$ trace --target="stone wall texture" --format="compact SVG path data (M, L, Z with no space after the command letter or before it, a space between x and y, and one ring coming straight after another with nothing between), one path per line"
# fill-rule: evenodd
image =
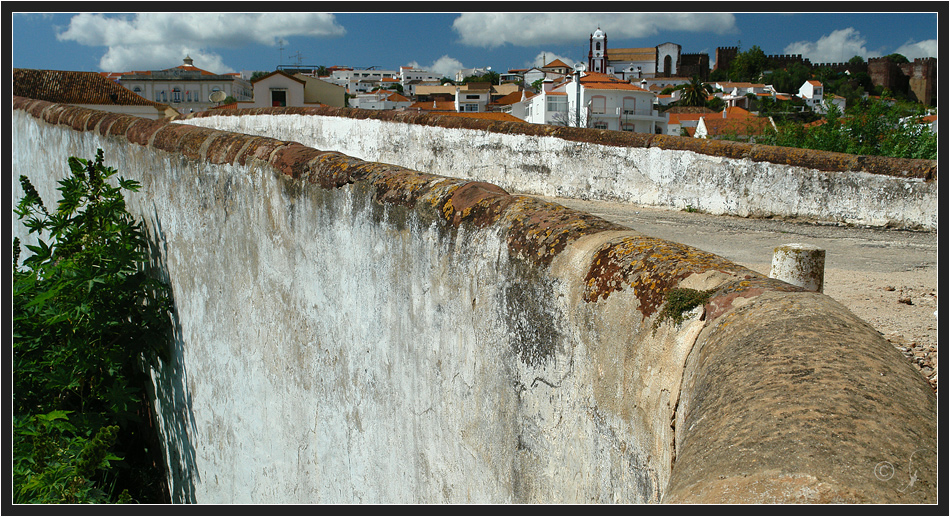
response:
M12 117L13 195L19 199L18 174L28 175L48 205L57 199L56 181L68 174L67 156L92 157L102 147L107 163L143 186L127 198L130 211L146 222L153 244L153 269L170 283L174 299L174 333L168 360L150 366L172 497L179 503L719 503L801 502L906 503L937 502L936 399L927 382L876 331L829 297L773 280L704 251L629 230L598 218L507 191L491 183L447 177L265 137L106 113L14 97ZM704 304L673 307L671 293L707 291ZM13 235L27 236L15 219Z
M937 230L938 212L937 165L935 161L864 156L725 141L464 118L442 115L316 107L312 108L266 108L250 110L211 110L180 120L184 123L296 141L320 149L332 149L364 160L390 163L447 176L491 182L513 193L623 202L741 216L798 218L829 223L930 230Z

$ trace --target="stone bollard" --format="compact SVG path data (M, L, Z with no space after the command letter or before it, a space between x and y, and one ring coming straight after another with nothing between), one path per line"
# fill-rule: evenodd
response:
M806 244L794 243L779 246L774 249L769 277L781 280L819 293L823 291L823 285L825 250Z

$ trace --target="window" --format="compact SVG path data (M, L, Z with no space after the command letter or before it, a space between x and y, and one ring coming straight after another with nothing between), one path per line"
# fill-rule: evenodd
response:
M135 86L132 91L138 94L140 94L142 90L141 89L139 86Z
M478 104L464 104L464 111L467 112L478 112Z
M272 107L286 107L286 90L272 90L271 93Z
M182 102L181 101L181 91L178 87L174 87L172 92L172 96L173 102L178 103Z
M591 97L591 110L593 114L606 114L606 97L597 95Z
M596 129L608 129L608 125L606 122L602 121L596 121L598 122L594 122L593 127Z
M566 97L562 96L553 96L549 95L547 98L547 110L550 112L566 112L568 107Z
M621 126L621 130L623 131L630 132L634 132L635 128L634 124L626 123Z
M636 99L633 97L623 97L623 115L632 115L636 113Z
M480 96L476 94L475 95L471 94L467 94L466 97L466 99L470 100L474 99L476 100L480 98Z

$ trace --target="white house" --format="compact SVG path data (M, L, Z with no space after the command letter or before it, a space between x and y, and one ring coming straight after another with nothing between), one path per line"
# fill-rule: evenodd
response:
M382 70L371 68L369 69L337 69L332 71L330 76L327 81L344 87L351 93L371 91L378 86L381 81L387 79L400 81L400 72L395 70Z
M306 81L301 78L295 77L278 70L252 81L254 94L252 101L237 102L237 108L278 107L299 107L308 104L319 104L315 102L306 102L305 93Z
M722 90L714 94L723 100L727 107L737 107L750 108L749 103L748 94L752 94L758 96L761 94L772 94L773 92L769 85L757 83L739 82L716 82L718 83L710 83L714 90Z
M399 72L399 79L404 88L407 82L415 80L424 82L429 81L439 82L441 79L441 75L436 73L430 72L426 70L407 66L401 66Z
M821 82L816 80L807 80L799 89L798 95L805 103L809 107L814 111L820 111L823 99L823 87Z
M570 125L625 131L645 133L665 132L666 117L661 116L654 108L655 94L640 87L606 74L598 73L586 73L581 75L579 83L573 79L562 87L568 98L568 116L575 122ZM581 123L576 122L579 113Z
M574 78L556 85L550 90L543 91L538 95L520 102L521 106L513 105L511 113L515 115L522 113L525 121L533 123L565 125L647 133L666 132L667 119L654 109L655 94L640 87L605 74L589 72L581 75L579 83Z
M351 100L351 107L363 109L382 110L392 110L408 108L413 103L409 99L393 91L385 90L379 90L369 93L361 93Z
M468 88L463 90L461 87L455 87L456 92L455 97L455 107L457 112L486 112L486 107L491 100L491 87L486 89L478 89Z
M525 94L525 99L512 105L511 114L528 122L537 124L570 125L570 119L568 115L568 100L566 91L548 91L542 90L539 94L529 97Z

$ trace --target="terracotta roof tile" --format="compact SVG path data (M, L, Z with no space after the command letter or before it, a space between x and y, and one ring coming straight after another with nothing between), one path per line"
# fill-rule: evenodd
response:
M521 91L516 91L502 97L492 102L492 104L501 105L508 105L516 103L521 101L523 92ZM528 99L536 95L536 93L528 92L524 92L525 99Z
M718 118L713 116L705 118L705 125L707 130L707 134L711 136L728 135L733 134L747 136L764 134L769 124L768 119L761 117L731 118Z
M455 101L418 101L409 106L409 110L416 110L428 112L439 112L448 111L455 112Z
M151 101L139 95L96 72L25 69L14 68L13 95L51 102L67 104L147 106L153 106L160 110L168 109L167 105Z
M650 91L640 87L606 74L600 73L588 73L580 78L580 82L585 88L599 90L625 90L649 92Z

